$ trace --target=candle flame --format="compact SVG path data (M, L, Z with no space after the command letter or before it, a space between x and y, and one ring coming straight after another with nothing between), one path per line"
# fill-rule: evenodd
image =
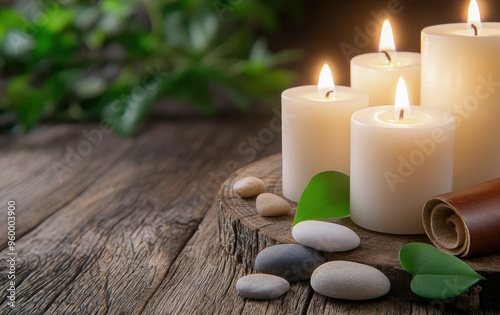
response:
M380 52L385 51L395 51L396 49L394 39L393 31L390 22L387 20L385 20L382 26L381 35L379 45L379 50Z
M468 10L468 17L467 28L473 33L471 34L479 35L481 31L482 27L481 21L480 12L478 4L476 0L471 0Z
M396 95L395 100L394 113L396 118L399 122L403 122L403 120L408 118L411 110L409 102L409 98L406 84L404 79L401 76L398 81Z
M327 64L324 64L320 73L317 89L318 93L319 94L321 98L329 99L333 99L335 95L335 86L330 68Z

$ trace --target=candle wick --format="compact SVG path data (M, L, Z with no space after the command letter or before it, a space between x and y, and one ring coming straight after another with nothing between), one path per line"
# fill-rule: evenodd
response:
M404 114L405 110L403 109L401 109L399 113L399 122L402 123L404 118Z
M390 55L387 51L383 50L384 51L380 51L385 54L385 55L388 60L389 64L392 64L392 59Z
M326 99L329 99L331 94L334 93L334 90L331 90L327 92L325 96Z
M475 36L478 36L478 28L475 24L471 24L472 29L473 28Z

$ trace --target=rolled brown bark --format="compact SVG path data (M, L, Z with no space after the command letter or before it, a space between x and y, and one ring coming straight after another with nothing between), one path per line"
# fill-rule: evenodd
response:
M423 212L423 220L425 231L434 245L441 250L450 254L462 257L494 252L500 250L500 178L459 191L440 195L426 201Z

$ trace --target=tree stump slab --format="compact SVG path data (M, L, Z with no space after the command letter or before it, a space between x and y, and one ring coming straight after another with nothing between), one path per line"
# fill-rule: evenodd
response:
M232 186L238 180L247 176L255 176L265 181L266 185L266 191L282 197L282 169L281 154L277 154L253 163L233 173L221 186L218 196L219 239L223 248L247 268L252 270L255 258L260 251L269 246L279 244L296 243L291 234L291 225L295 216L296 203L291 202L293 210L289 215L278 217L262 217L257 214L255 207L255 198L242 199L232 191ZM412 301L430 302L411 293L410 286L412 276L403 269L399 261L399 249L405 244L412 242L431 243L426 235L393 235L369 231L354 224L348 217L343 219L333 219L329 221L347 226L359 235L361 243L359 247L351 251L340 253L323 253L328 260L345 260L367 264L379 269L387 275L391 281L391 295L399 297ZM446 303L471 303L479 297L481 307L492 308L500 308L500 253L464 259L471 267L487 279L479 283L479 292L474 296L462 296Z

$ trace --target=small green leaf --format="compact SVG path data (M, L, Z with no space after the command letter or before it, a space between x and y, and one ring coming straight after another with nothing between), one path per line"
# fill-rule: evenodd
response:
M22 76L18 76L10 80L7 85L5 91L5 95L10 101L12 107L25 131L29 131L32 129L43 114L44 110L50 108L53 104L57 103L62 96L54 79L46 79L41 86L35 88L30 84L31 76L27 75Z
M125 17L131 13L134 9L134 2L132 1L110 0L104 0L99 2L103 12L110 12L118 15L121 17Z
M26 25L21 16L18 12L12 9L3 7L0 11L0 40L3 41L6 39L4 37L10 29L22 29L22 27Z
M325 171L314 176L309 182L301 196L299 201L293 225L306 220L316 220L345 217L350 214L350 180L348 175L335 171Z
M409 243L400 248L400 261L404 269L415 276L411 283L411 288L414 293L425 298L436 299L446 299L457 296L467 291L473 285L484 278L473 270L467 264L456 257L447 254L430 245L422 243Z
M64 9L61 7L52 13L48 13L51 17L47 19L46 28L52 32L59 33L74 22L76 14L73 9Z

